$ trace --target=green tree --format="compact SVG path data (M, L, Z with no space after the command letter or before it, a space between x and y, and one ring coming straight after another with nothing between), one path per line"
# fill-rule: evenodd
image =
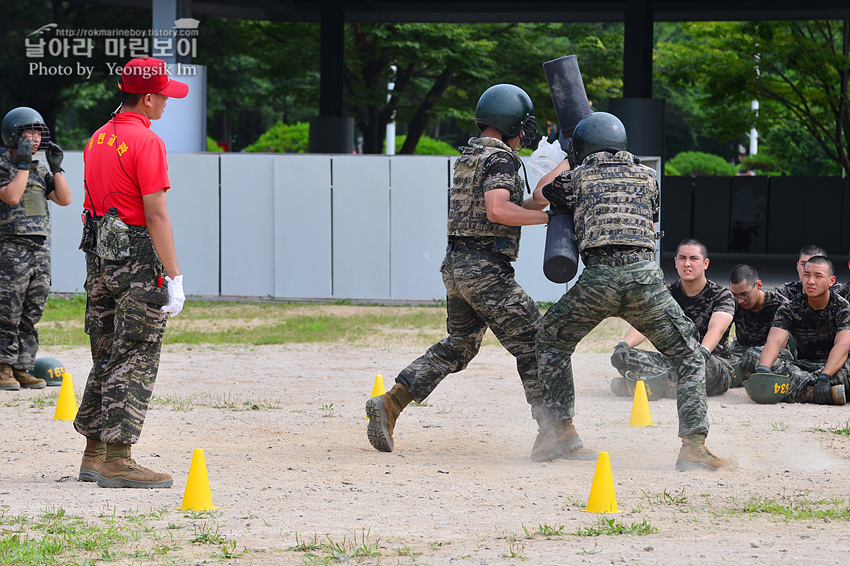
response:
M850 141L850 98L847 93L850 76L850 21L842 21L750 22L714 22L681 24L686 35L681 42L659 42L656 51L656 69L659 75L680 88L695 88L701 94L705 115L698 120L709 132L721 139L731 139L744 133L754 126L760 131L767 131L789 121L794 127L807 131L827 158L850 171L848 148ZM750 100L759 100L761 109L757 112L750 109Z

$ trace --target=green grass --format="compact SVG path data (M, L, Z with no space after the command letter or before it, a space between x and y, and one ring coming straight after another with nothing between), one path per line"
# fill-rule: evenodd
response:
M400 306L354 305L349 301L338 301L334 303L308 303L190 300L178 317L169 319L164 339L164 344L211 345L228 344L257 345L307 343L345 343L368 346L401 344L426 347L445 337L445 303L439 300L428 306ZM87 346L90 340L84 332L85 294L68 297L50 297L39 325L40 342L42 346ZM579 352L608 353L622 337L628 326L620 319L610 319L600 324L578 348ZM499 342L489 331L482 343L495 346ZM541 303L541 313L550 305Z
M846 436L850 436L850 420L844 422L846 423L825 428L821 427L813 429L819 432L826 432L838 435Z
M807 495L791 496L782 496L777 498L758 496L752 497L741 506L733 509L733 513L742 513L750 515L770 515L779 517L785 520L833 519L850 520L850 507L845 500L836 498L813 500L809 499Z
M645 518L639 523L633 523L628 525L613 518L600 517L595 526L579 528L575 535L580 536L591 537L611 535L635 535L642 536L650 534L657 533L658 529L650 525Z

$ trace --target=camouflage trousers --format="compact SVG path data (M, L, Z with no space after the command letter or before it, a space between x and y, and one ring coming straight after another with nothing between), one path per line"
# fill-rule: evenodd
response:
M50 250L47 244L39 245L22 238L11 237L0 239L0 363L10 364L15 368L29 371L33 370L39 343L36 325L41 318L48 298L51 283L50 260Z
M440 269L447 292L447 337L430 347L425 353L400 372L395 382L405 385L411 397L418 402L424 400L448 374L462 371L479 351L483 336L489 327L501 344L514 356L527 401L532 407L532 417L538 418L542 404L542 391L537 375L535 341L540 315L535 303L515 280L514 270L509 261L493 254L472 252L449 251Z
M803 389L808 385L814 385L819 374L827 361L792 360L783 362L778 372L789 375L789 393L781 401L789 403L800 402ZM830 380L831 385L844 385L846 392L850 391L850 360L849 358Z
M762 347L748 347L741 345L735 340L730 347L731 357L731 362L736 363L740 362L743 380L747 379L755 372L755 368L758 364L762 351ZM773 373L780 373L785 362L793 361L793 356L789 350L782 348L780 351L777 359L770 368Z
M637 375L648 375L666 372L670 383L674 383L678 381L677 371L670 358L657 352L647 351L632 347L629 351L629 363L624 366L614 365L620 375L625 376L625 371L630 371ZM728 391L731 384L733 375L731 361L712 354L705 362L705 381L706 395L711 396L721 395Z
M656 348L672 362L677 374L677 404L679 419L679 436L698 433L707 434L709 429L705 380L705 362L698 350L697 334L693 322L686 317L665 286L662 271L653 261L640 261L622 266L594 265L586 267L575 284L543 317L537 339L539 376L543 386L545 403L554 419L568 419L574 416L575 395L571 356L579 342L605 318L614 316L624 319L648 338Z
M87 276L85 286L87 297L85 329L90 338L93 365L86 384L84 394L75 422L76 431L88 438L99 439L111 444L135 444L139 438L158 371L161 346L167 315L159 309L168 302L167 286L158 287L157 279L165 274L145 227L130 226L131 257L122 261L105 260L92 253L86 253Z

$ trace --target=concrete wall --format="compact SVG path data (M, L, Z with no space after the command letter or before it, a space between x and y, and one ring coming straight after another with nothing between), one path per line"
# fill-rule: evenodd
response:
M169 174L173 189L168 192L169 211L174 229L176 247L187 295L428 302L446 296L439 271L446 245L446 219L453 158L449 156L389 156L175 153L169 155ZM84 256L79 248L83 194L83 165L81 152L67 152L64 164L74 200L68 208L51 205L52 225L53 291L82 293L85 276ZM556 301L567 287L549 282L541 272L546 226L523 227L520 258L515 264L517 281L538 301ZM529 180L533 188L538 180L530 175ZM656 167L657 160L643 160Z

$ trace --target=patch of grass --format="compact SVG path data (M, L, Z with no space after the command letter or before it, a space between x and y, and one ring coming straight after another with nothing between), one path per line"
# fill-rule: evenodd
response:
M164 344L232 344L251 345L338 342L367 345L385 342L421 346L428 346L445 337L445 302L437 299L432 305L414 306L390 306L354 304L346 300L329 303L294 303L265 300L259 301L222 301L190 299L179 316L169 320L164 339ZM50 297L39 325L40 341L43 346L87 346L90 340L84 332L85 294L68 297ZM624 321L612 318L604 321L591 333L592 339L583 341L579 346L578 352L609 352L621 338L627 327ZM488 332L483 341L487 345L495 345L499 342ZM543 312L549 305L541 303Z
M746 501L741 507L733 509L733 513L745 513L749 515L763 514L777 516L786 520L833 519L850 520L850 508L844 500L835 498L812 500L806 495L788 497L784 495L778 498L755 496Z
M840 425L831 426L824 428L822 427L813 429L818 432L826 432L834 434L846 436L850 436L850 419L844 423Z
M579 528L575 535L588 537L618 535L633 535L642 536L658 532L658 529L650 525L645 518L639 523L634 523L627 525L613 518L599 517L596 526Z
M208 525L206 521L201 525L194 525L194 536L189 541L190 543L197 544L223 545L227 543L227 540L225 536L219 533L219 529L218 525Z
M334 410L333 403L328 403L330 404L324 404L321 408L322 413L323 411L323 417L334 417Z
M685 491L683 487L680 493L669 493L666 489L659 493L653 495L643 490L641 490L644 497L652 504L677 505L686 505L688 502L688 498Z
M522 560L527 560L524 554L525 552L525 544L515 540L509 542L508 550L507 553L503 554L503 557L510 558L516 558Z
M782 421L774 421L771 425L772 429L778 431L784 431L788 429L789 427L790 426Z
M318 537L315 533L311 539L301 541L296 533L296 545L287 549L289 551L306 553L303 560L305 564L320 564L343 563L347 562L351 559L361 560L365 558L374 558L382 556L379 549L380 538L374 541L370 540L370 530L362 530L359 541L356 532L350 541L346 535L341 542L334 541L329 535L325 535L326 543L319 544Z

